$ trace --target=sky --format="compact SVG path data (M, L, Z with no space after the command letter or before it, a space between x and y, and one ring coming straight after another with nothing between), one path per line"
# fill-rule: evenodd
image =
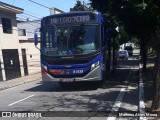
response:
M25 19L29 18L31 20L41 19L42 17L50 15L50 13L49 9L41 6L29 1L30 0L0 0L0 1L14 6L19 7L24 9L24 14L17 15L17 17L22 18L20 19ZM69 12L70 8L72 8L75 4L77 0L31 0L33 1L48 7L50 8L55 7L65 12ZM88 2L88 0L83 0L86 2Z

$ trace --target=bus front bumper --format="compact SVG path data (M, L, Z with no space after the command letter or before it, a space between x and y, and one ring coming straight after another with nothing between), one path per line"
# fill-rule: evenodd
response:
M101 75L101 71L100 66L98 66L95 68L86 75L82 77L78 77L68 78L55 78L48 74L49 73L43 74L42 75L42 80L43 82L47 81L45 82L50 81L65 82L69 82L84 81L100 81L102 79Z

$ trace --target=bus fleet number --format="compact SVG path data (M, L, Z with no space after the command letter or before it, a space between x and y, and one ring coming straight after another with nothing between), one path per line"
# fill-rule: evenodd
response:
M83 70L73 70L73 74L82 74L83 72Z

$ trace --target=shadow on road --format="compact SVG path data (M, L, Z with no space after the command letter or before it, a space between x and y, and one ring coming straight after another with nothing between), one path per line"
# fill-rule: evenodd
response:
M60 92L64 91L65 92L82 91L89 91L96 90L100 88L105 89L109 89L113 87L117 88L121 88L125 84L126 78L128 74L131 69L131 67L137 65L138 61L139 60L132 59L134 60L118 60L117 65L117 70L115 72L108 76L107 80L101 85L100 83L96 82L80 82L70 83L66 83L66 85L62 86L59 85L58 82L53 82L55 81L44 83L46 84L40 83L39 84L39 85L33 88L27 90L25 91L40 92L38 91L45 92ZM135 58L137 56L131 56Z
M151 67L147 67L147 70L145 72L144 71L142 75L144 84L144 93L145 101L144 99L145 103L146 111L151 111L151 108L152 102L154 98L155 93L154 92L154 85L153 81L154 77L154 69L153 71L154 67L152 65ZM151 63L153 63L152 61Z
M131 69L127 68L125 69L118 69L113 73L109 76L109 80L107 80L102 84L101 84L98 82L82 82L68 83L64 84L66 85L61 86L57 83L59 82L53 82L55 81L44 83L40 82L38 83L39 85L30 89L25 90L27 91L38 92L64 92L62 91L66 92L81 91L90 91L100 89L109 89L114 87L115 88L122 88L124 85L126 81L126 78L130 70Z
M82 82L68 83L64 84L66 85L60 86L58 82L50 81L52 82L41 83L43 82L37 83L40 85L33 88L32 88L25 91L40 92L38 91L43 92L64 92L62 91L66 92L81 91L87 91L96 90L98 89L100 84L97 82Z
M44 94L38 95L32 98L32 99L35 103L37 107L37 108L34 105L34 109L42 108L46 111L57 111L57 109L60 111L70 111L74 113L74 111L80 110L91 111L103 111L109 113L110 113L111 110L119 93L121 88L125 88L128 90L126 91L120 91L123 92L121 93L126 92L124 98L123 103L130 106L137 106L138 104L138 99L137 100L134 98L138 98L138 94L137 89L131 89L133 88L137 86L138 86L138 68L136 69L132 69L131 77L130 78L128 82L129 82L130 89L127 88L126 83L127 77L130 72L132 67L136 66L137 68L138 64L138 60L133 60L129 59L131 60L119 60L118 63L118 69L113 73L109 76L109 80L105 81L103 85L99 85L95 82L79 82L70 84L70 83L66 84L65 86L61 86L56 82L49 82L45 84L39 83L37 84L39 85L33 88L25 90L31 92L47 92ZM131 112L135 111L135 109L133 110L125 106L120 109L120 111L125 112ZM74 114L75 116L81 114L78 112ZM64 117L68 115L64 113L64 116ZM30 108L33 106L26 106ZM101 116L103 113L100 112ZM97 114L98 117L98 113L93 113ZM94 117L97 115L93 115ZM129 97L130 99L127 98Z
M103 85L98 82L86 82L88 81L83 82L67 83L65 85L61 86L57 83L59 82L55 82L53 81L44 83L40 82L38 83L39 85L30 89L25 90L27 91L38 92L64 92L62 91L66 92L81 91L89 91L96 90L100 88L101 89L109 89L113 87L117 88L121 88L124 85L126 77L128 76L125 76L129 73L130 69L126 69L128 68L124 69L117 69L114 73L113 72L110 76L109 80L105 81L103 84Z

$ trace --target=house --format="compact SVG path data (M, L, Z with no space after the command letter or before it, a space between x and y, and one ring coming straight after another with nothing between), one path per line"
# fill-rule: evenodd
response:
M29 74L33 74L39 72L40 72L40 53L39 49L38 50L34 45L34 33L35 29L40 28L40 21L36 20L37 21L18 21L17 24L19 39L19 45L21 49L22 49L26 56L26 58L25 58L27 63L24 64L28 64L25 66L27 67L25 72L24 73L25 75ZM38 44L38 46L40 49L40 44Z
M24 19L22 20L18 20L17 22L17 26L19 38L19 45L22 50L22 52L24 52L26 56L26 58L25 58L27 63L23 63L24 67L25 68L27 68L24 71L24 75L36 73L34 72L40 72L40 51L35 47L33 41L34 43L34 33L35 29L40 28L41 24L39 23L42 21L38 20L30 21L29 19L25 20ZM52 12L55 14L63 13L63 11L57 8L53 8L49 10L55 10L53 11L49 11ZM38 48L40 48L40 44L38 44ZM39 39L40 41L40 35L38 35Z
M21 30L17 29L17 25L16 14L20 14L23 13L24 10L21 8L17 7L1 2L0 3L0 81L10 80L16 78L30 74L36 72L37 68L40 70L40 66L39 64L37 65L36 66L35 61L39 61L39 60L40 59L35 57L35 54L39 54L39 51L34 47L33 41L29 41L26 36L25 34L25 30ZM39 59L37 60L34 59Z

